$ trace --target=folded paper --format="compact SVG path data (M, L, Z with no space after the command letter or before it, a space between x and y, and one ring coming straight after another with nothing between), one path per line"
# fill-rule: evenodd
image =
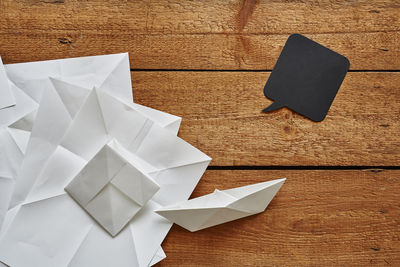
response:
M36 120L38 106L44 91L55 89L62 99L61 103L71 110L78 110L83 98L81 94L86 94L94 86L98 86L112 93L128 100L132 99L131 81L130 76L128 54L111 55L66 59L4 65L0 64L0 87L4 88L3 84L8 84L15 99L16 105L0 110L0 127L7 127L17 145L25 153L28 146L28 155L19 163L23 166L10 180L14 189L6 206L10 203L9 209L21 203L25 198L31 185L30 181L35 179L38 171L47 158L45 154L49 154L46 143L39 140L47 139L54 143L55 136L41 138L43 134L51 135L58 131L48 131L48 129L56 129L52 126L43 128L43 124L38 123L32 139L28 142L32 130L33 124ZM42 107L42 111L48 122L52 113L60 112L58 108L48 110L51 105L44 105L48 108ZM4 218L0 214L0 225ZM47 99L48 104L55 99ZM85 85L88 90L81 90ZM9 158L15 156L11 154Z
M130 75L129 58L127 53L118 54L72 58L13 64L5 65L6 72L9 79L18 87L33 98L36 102L40 102L41 95L46 87L50 85L49 77L71 84L90 89L94 87L100 88L126 100L132 101L132 91Z
M6 219L7 229L1 234L0 245L0 260L11 266L30 266L31 261L39 266L109 266L115 264L119 266L149 266L166 257L160 246L172 224L153 211L167 204L188 199L209 163L210 158L176 136L181 118L135 104L101 88L89 89L88 94L82 94L83 100L76 109L65 104L65 93L85 89L64 90L60 94L60 87L68 88L71 83L53 78L52 85L43 90L39 109L32 130L30 142L35 141L51 146L43 156L45 160L38 161L33 165L37 170L35 175L27 175L25 194L8 213ZM78 217L72 226L64 223L63 212ZM54 127L51 132L39 131L39 125L48 125ZM41 154L41 150L29 153L29 143L25 157ZM53 114L49 116L45 112L47 104L52 107ZM93 185L85 188L78 186L87 182ZM105 168L107 172L102 176L97 172ZM28 220L33 224L28 228L24 226ZM40 231L31 231L40 227ZM46 224L51 219L51 225ZM58 120L54 125L50 123Z
M0 108L0 230L7 212L15 183L15 177L23 160L23 154L25 153L29 135L27 131L16 128L12 125L22 118L33 112L37 107L37 103L16 86L9 80L4 67L0 59L0 105L4 108ZM9 93L12 92L12 100L14 101L9 102ZM1 105L1 103L7 103L7 105Z
M122 229L159 189L159 185L138 165L123 156L128 153L116 140L112 140L101 149L88 163L71 182L65 189L73 198L113 236L119 233Z
M15 105L16 103L14 96L11 90L11 89L6 73L0 56L0 109L1 109Z
M25 112L19 120L13 122L12 127L32 132L32 136L27 145L27 151L20 168L15 178L15 188L10 201L10 208L22 203L27 196L43 165L54 151L73 117L93 87L96 86L128 101L132 101L132 91L129 67L129 59L127 53L120 54L66 59L14 64L5 65L7 76L16 86L40 105L37 110Z
M160 208L156 212L171 221L192 232L196 231L227 222L259 213L264 211L280 188L286 179L284 178L265 182L222 191L216 190L212 193L207 195Z
M0 165L1 200L0 209L0 227L4 218L3 226L0 230L0 238L10 233L7 229L14 226L14 219L25 204L37 202L31 199L26 200L27 195L39 196L42 201L48 196L48 200L60 202L60 198L54 197L59 195L60 184L56 178L59 171L68 173L77 161L84 165L83 159L73 157L61 148L57 148L53 153L60 157L50 157L52 153L42 151L39 140L44 144L51 143L55 144L58 137L53 134L61 131L62 126L68 128L70 122L85 101L93 86L97 86L115 96L130 101L132 100L132 91L128 57L126 53L121 54L26 63L11 64L3 66L9 83L17 104L0 110L0 126L5 127L1 132L0 156L3 160ZM181 118L166 113L136 104L130 103L138 110L149 117L162 127L164 127L176 135L180 125ZM13 194L15 199L18 188L15 184L16 179L23 193L15 205L8 208L8 204ZM151 259L151 265L166 257L159 245ZM87 260L100 259L98 252L93 254L81 253L79 258ZM55 123L65 111L69 114L70 120L63 120L66 124ZM20 165L25 160L26 184L22 178ZM27 257L22 260L26 266L31 266L31 259ZM55 106L46 112L51 102L56 102L60 106ZM54 179L43 181L36 178L50 176ZM39 104L44 104L38 118L38 110ZM42 166L48 166L45 172L41 175ZM41 237L43 242L48 239L45 234ZM25 235L26 239L32 232L28 231ZM29 166L33 166L37 173L33 172ZM34 139L30 138L32 129ZM125 259L121 254L121 262ZM42 125L49 125L43 129ZM99 249L105 247L100 244ZM29 145L28 154L25 154ZM33 224L31 229L36 228ZM55 117L50 115L56 113ZM53 161L48 160L49 156Z

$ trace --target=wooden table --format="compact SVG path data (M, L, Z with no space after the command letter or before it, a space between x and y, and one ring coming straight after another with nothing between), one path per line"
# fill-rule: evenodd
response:
M213 161L195 191L193 197L212 192L214 188L225 189L287 176L287 181L265 212L261 214L193 233L175 225L163 243L167 257L159 266L307 266L400 265L400 1L221 1L213 0L199 1L159 0L144 2L123 1L31 0L0 0L0 53L5 63L9 63L123 52L130 52L135 102L184 117L180 136L212 157ZM293 32L301 33L345 55L351 61L351 68L325 120L317 124L286 109L269 114L259 112L270 103L263 95L262 89L288 36Z

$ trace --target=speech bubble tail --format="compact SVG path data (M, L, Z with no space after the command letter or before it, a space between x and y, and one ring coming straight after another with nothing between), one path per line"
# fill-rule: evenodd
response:
M261 111L264 112L269 112L277 110L283 107L284 106L279 103L275 102L274 101L271 105Z

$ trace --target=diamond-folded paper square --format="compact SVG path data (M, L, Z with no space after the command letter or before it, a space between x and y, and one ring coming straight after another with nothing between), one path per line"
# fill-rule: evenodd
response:
M119 233L128 222L138 213L142 206L146 204L159 189L159 185L136 164L122 155L130 152L124 151L124 149L116 140L112 140L101 149L87 164L69 184L65 189L75 201L79 203L99 224L113 236Z

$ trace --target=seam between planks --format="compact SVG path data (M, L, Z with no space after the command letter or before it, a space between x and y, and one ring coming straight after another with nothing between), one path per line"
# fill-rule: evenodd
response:
M400 166L258 166L242 165L240 166L209 166L206 170L366 170L379 172L385 170L400 170Z
M236 69L186 69L130 69L131 72L183 72L272 72L272 69L260 70L256 70ZM376 73L380 72L389 73L395 73L400 72L400 70L348 70L349 73L360 73L364 72L369 73Z

